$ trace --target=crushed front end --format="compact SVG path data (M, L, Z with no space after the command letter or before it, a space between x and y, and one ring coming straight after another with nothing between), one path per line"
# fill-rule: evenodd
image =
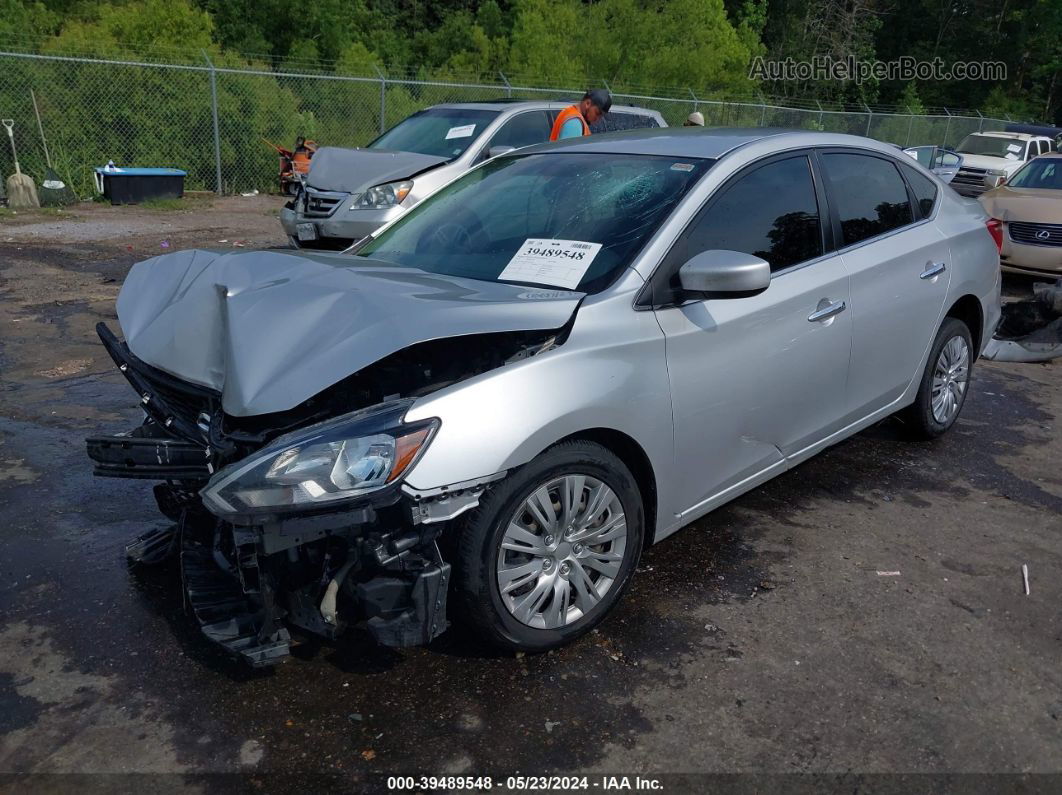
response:
M158 480L154 493L160 509L175 526L140 537L126 548L131 559L145 564L179 556L186 603L208 638L255 667L273 664L288 655L293 630L333 638L355 624L365 628L381 645L406 646L427 643L447 628L447 593L451 569L439 553L439 536L448 521L474 505L491 478L420 494L402 484L402 475L414 465L438 428L437 419L408 424L402 420L413 399L408 393L452 383L455 373L437 371L433 382L387 394L396 387L388 373L427 372L431 367L385 360L360 381L349 379L289 412L240 419L224 414L220 393L175 378L139 360L103 323L96 328L109 354L140 397L145 423L128 434L86 440L97 475ZM543 347L542 338L509 337L477 367L488 368L508 356L525 356Z

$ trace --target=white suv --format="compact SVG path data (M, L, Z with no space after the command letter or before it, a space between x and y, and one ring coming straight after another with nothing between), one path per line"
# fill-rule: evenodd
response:
M1054 151L1054 142L1047 136L1024 133L991 131L974 133L966 136L955 151L963 156L963 164L950 184L961 195L974 197L1005 182L1028 161L1040 155Z

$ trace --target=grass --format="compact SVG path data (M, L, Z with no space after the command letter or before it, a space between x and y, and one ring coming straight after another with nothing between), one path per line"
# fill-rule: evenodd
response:
M146 200L139 205L145 209L169 211L189 209L191 206L182 199L174 198L156 198Z
M191 196L187 194L182 198L158 198L146 200L137 205L130 205L149 210L164 211L195 211L213 208L213 201L216 197L212 194Z

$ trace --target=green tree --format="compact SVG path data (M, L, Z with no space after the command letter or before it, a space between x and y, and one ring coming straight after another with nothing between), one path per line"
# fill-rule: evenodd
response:
M579 51L578 40L583 32L584 8L575 0L516 0L513 7L514 18L509 57L509 73L522 81L536 85L581 87L587 74L587 65Z

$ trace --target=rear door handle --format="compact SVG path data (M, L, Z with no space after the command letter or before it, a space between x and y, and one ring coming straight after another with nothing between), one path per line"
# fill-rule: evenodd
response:
M809 322L817 322L825 320L846 310L846 302L842 300L830 303L825 306L821 306L822 302L820 302L820 308L807 317Z
M921 273L919 278L925 280L930 279L946 271L946 266L944 262L931 262L927 264L926 269Z

